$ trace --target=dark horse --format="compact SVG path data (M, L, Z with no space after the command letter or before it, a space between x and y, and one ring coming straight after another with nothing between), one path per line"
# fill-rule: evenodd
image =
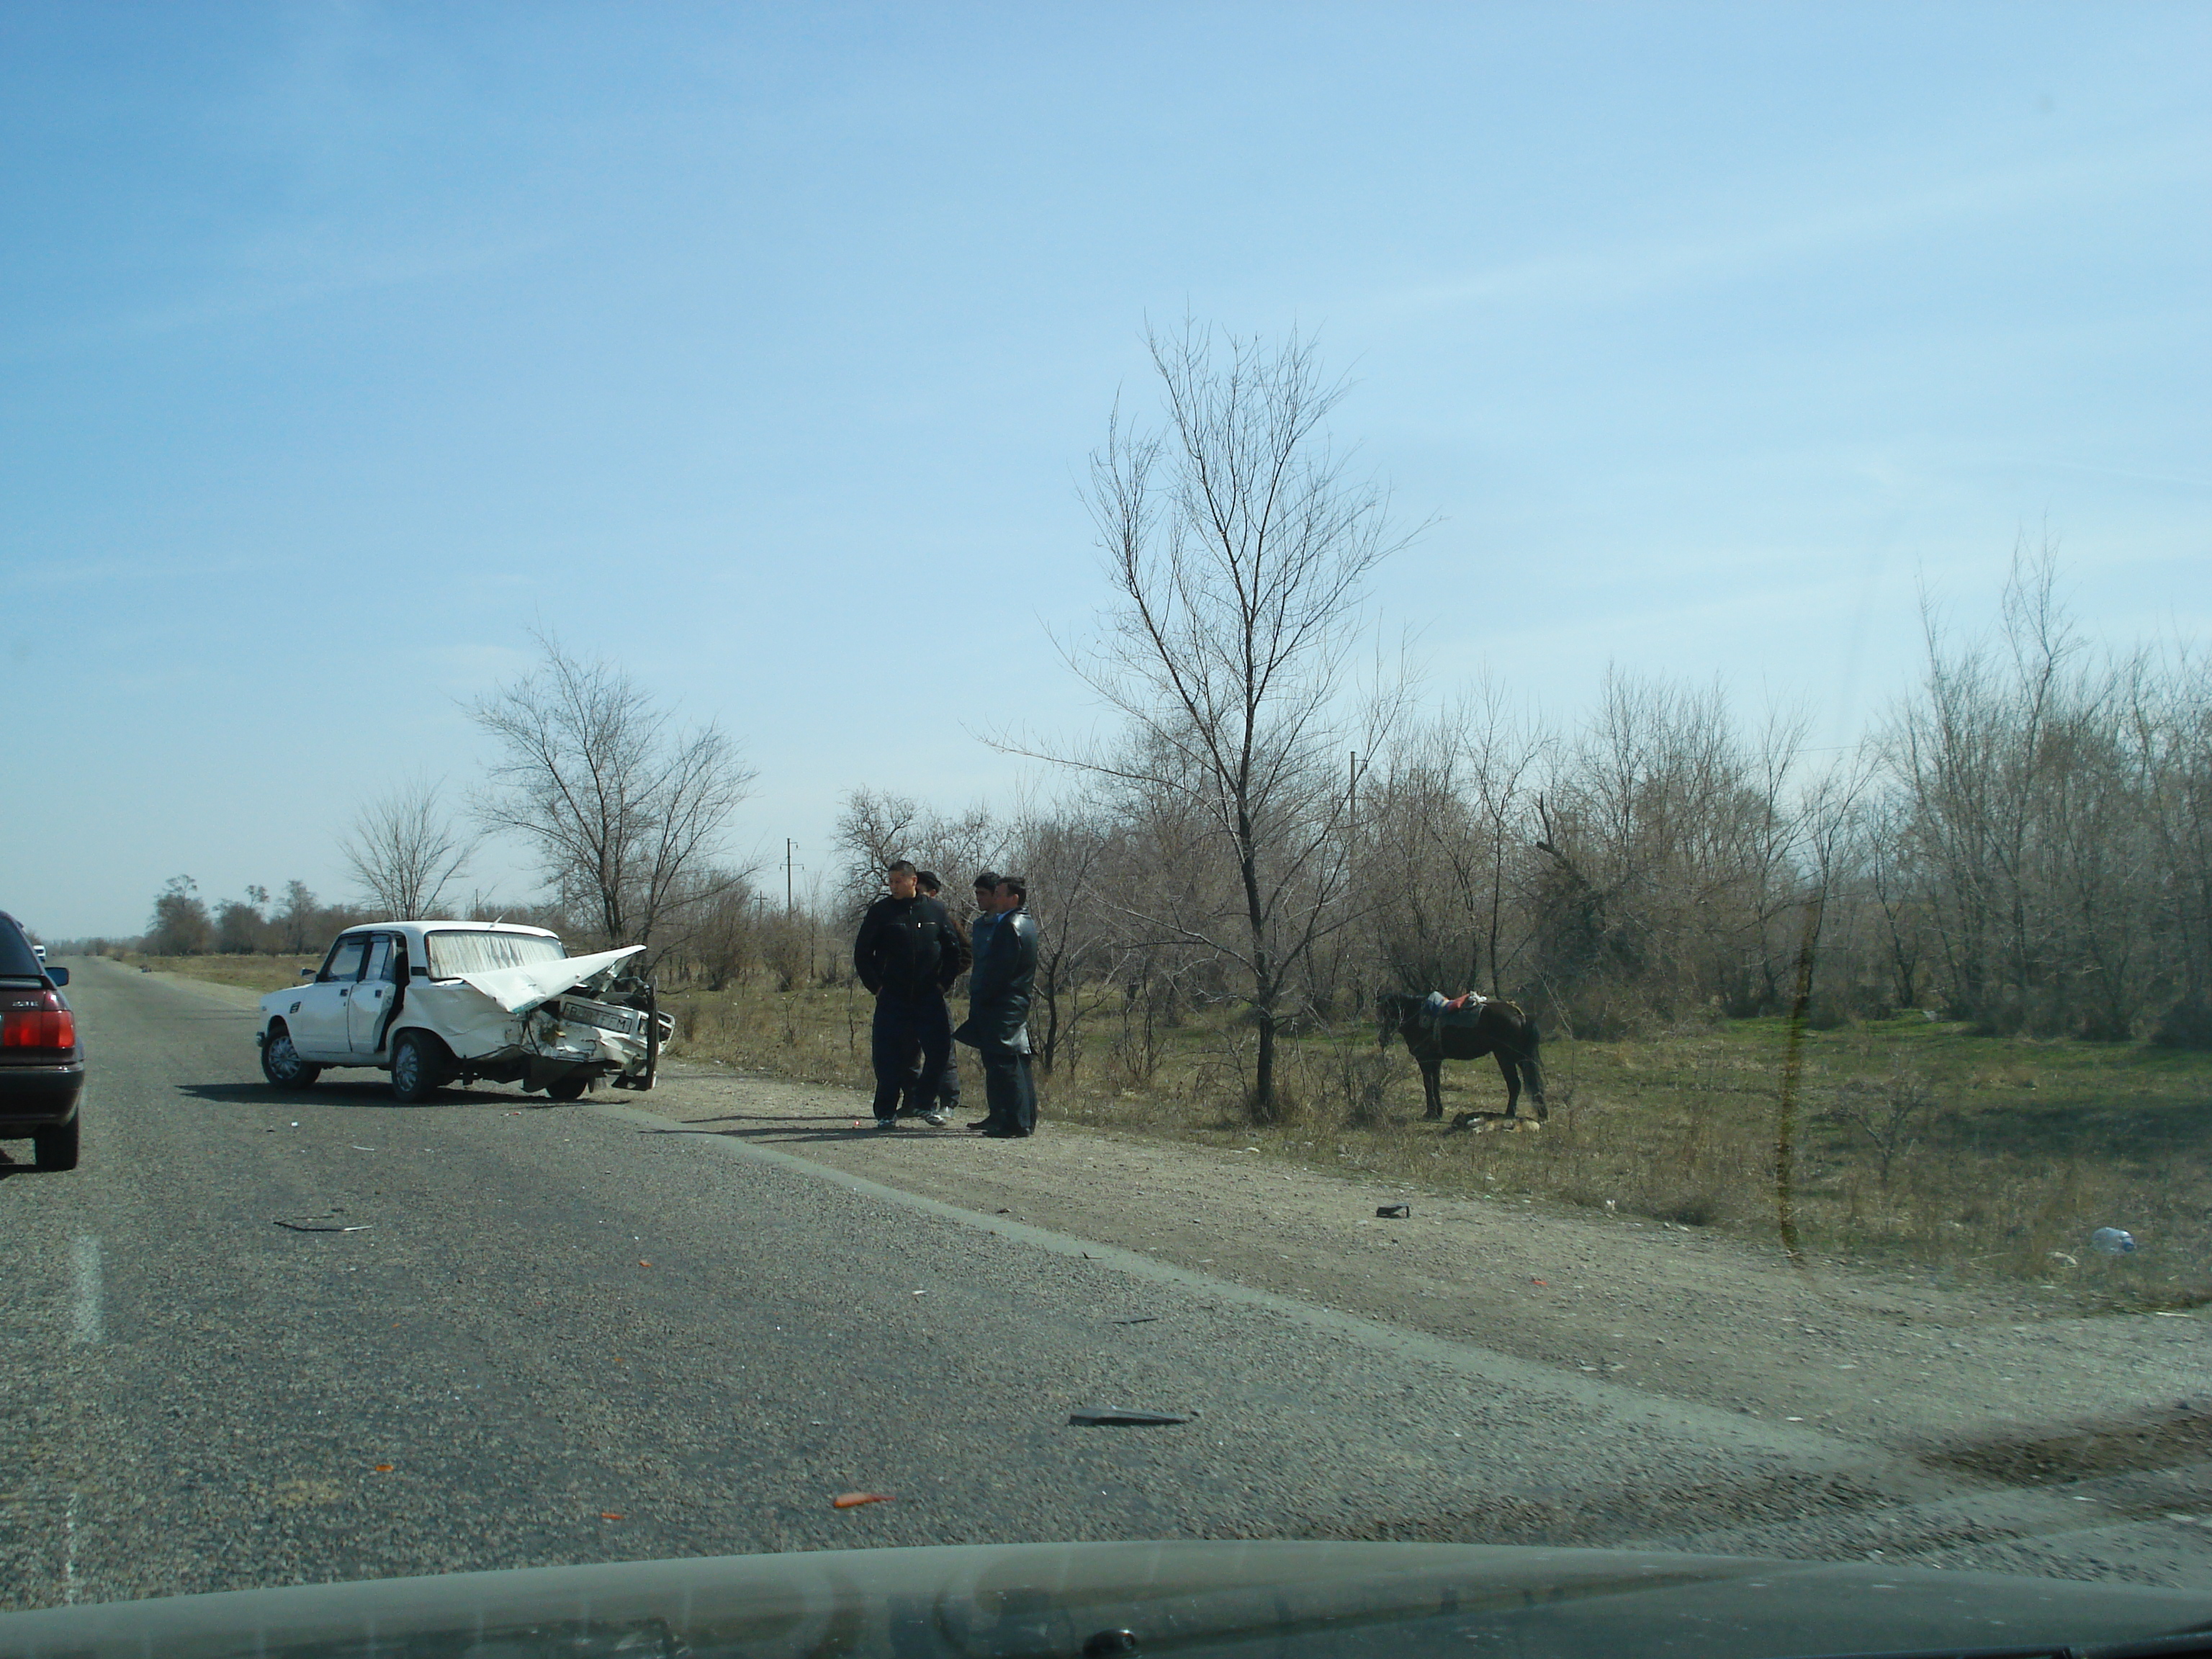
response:
M1385 992L1379 999L1378 1045L1387 1045L1393 1033L1401 1036L1423 1073L1426 1119L1442 1118L1440 1068L1444 1059L1474 1059L1492 1054L1507 1085L1506 1117L1516 1117L1518 1100L1524 1083L1534 1102L1537 1120L1547 1115L1539 1057L1540 1036L1535 1023L1514 1003L1500 1000L1486 1000L1474 1020L1449 1020L1439 1025L1426 1016L1425 995ZM1462 1127L1482 1114L1466 1110L1455 1118L1454 1127Z

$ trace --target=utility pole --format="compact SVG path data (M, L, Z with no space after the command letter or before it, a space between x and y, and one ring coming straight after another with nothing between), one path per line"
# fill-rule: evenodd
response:
M794 908L793 893L793 841L787 837L786 866L787 884L787 915L791 914Z
M1348 773L1347 808L1347 826L1356 817L1358 767L1358 750L1350 750Z

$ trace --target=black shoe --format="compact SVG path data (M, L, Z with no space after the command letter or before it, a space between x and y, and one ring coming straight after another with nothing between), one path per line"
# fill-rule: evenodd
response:
M895 1130L897 1126L897 1119L894 1116L886 1116L875 1119L875 1128L880 1131Z
M988 1134L997 1134L1002 1133L1004 1126L988 1118L986 1118L969 1126L970 1133Z

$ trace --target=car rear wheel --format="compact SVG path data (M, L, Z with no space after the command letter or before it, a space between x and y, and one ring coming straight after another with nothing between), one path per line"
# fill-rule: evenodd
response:
M76 1169L79 1161L80 1144L80 1121L73 1117L68 1123L34 1131L33 1140L37 1168L57 1171Z
M434 1097L447 1079L448 1071L444 1047L425 1033L410 1030L401 1033L393 1044L391 1075L393 1095L402 1104L420 1104Z
M556 1102L569 1103L580 1098L587 1090L589 1079L586 1076L579 1075L556 1080L547 1085L546 1092L550 1098Z
M261 1049L261 1062L265 1079L273 1085L282 1088L305 1088L314 1085L320 1074L321 1067L304 1060L299 1054L287 1029L280 1024L271 1028Z

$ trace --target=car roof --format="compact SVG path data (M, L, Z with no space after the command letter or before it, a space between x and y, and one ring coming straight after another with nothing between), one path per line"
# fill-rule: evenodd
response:
M529 925L499 922L477 922L437 920L389 921L358 924L343 930L338 938L356 933L397 930L416 935L441 932L497 933L558 939L559 935L548 929Z

